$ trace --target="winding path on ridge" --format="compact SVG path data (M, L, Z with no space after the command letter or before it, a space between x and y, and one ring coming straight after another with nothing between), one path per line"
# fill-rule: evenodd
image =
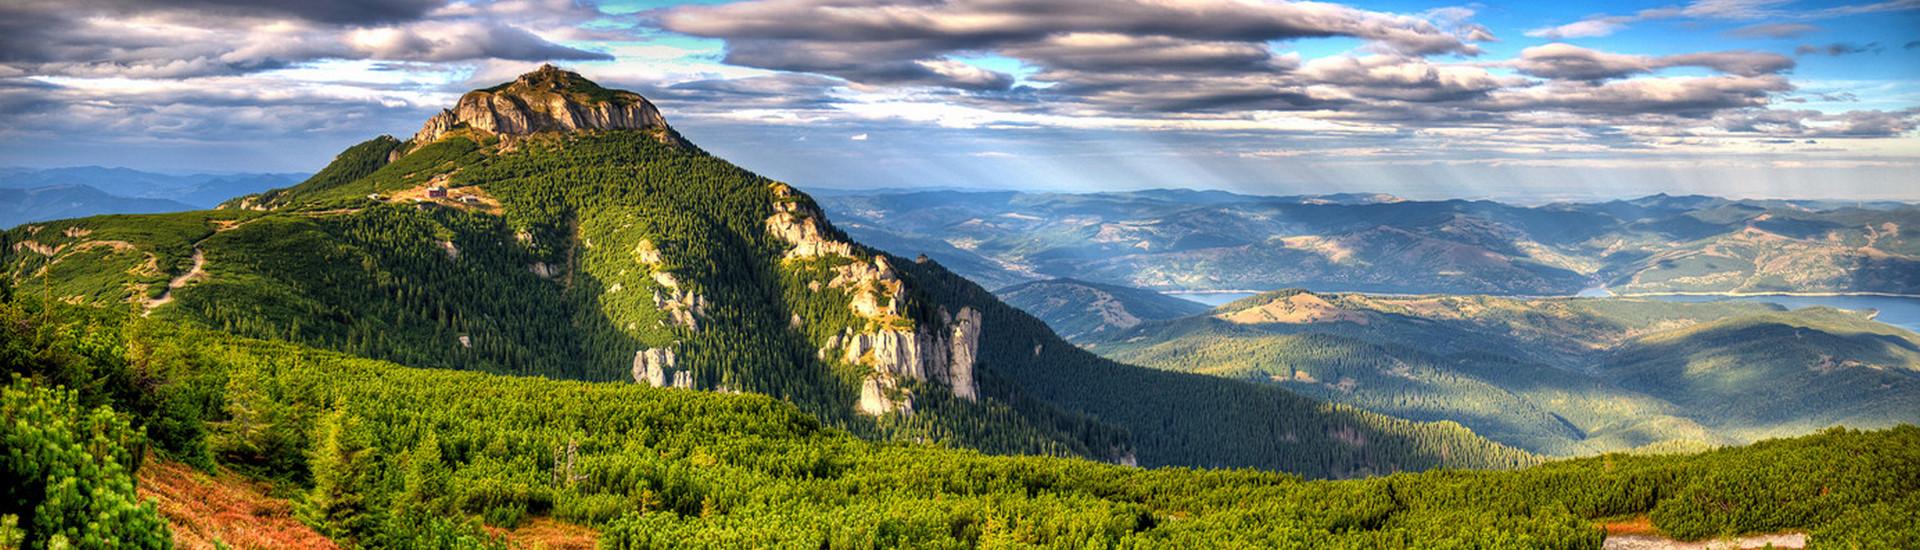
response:
M144 304L143 316L148 315L155 309L173 301L173 292L196 280L202 280L209 277L204 270L206 262L204 253L200 246L210 235L193 243L192 264L188 271L171 279L166 288L158 298L147 300ZM261 219L260 216L235 222L227 220L215 221L214 234L230 231ZM310 217L318 217L358 213L360 208L344 208L331 210L302 212L300 214Z
M161 296L146 303L144 315L150 315L152 310L173 300L173 292L177 289L181 288L193 280L206 278L204 267L206 262L204 252L196 245L193 251L191 268L185 273L175 277L169 281Z

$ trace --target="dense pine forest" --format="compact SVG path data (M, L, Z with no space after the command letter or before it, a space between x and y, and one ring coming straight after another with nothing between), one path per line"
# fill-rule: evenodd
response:
M791 405L767 397L411 368L292 344L235 337L167 322L64 307L53 313L0 308L0 351L14 372L5 392L0 438L18 450L0 463L10 484L2 532L27 548L115 540L122 547L166 547L155 509L132 498L132 476L145 457L237 470L275 481L293 495L299 518L341 543L371 547L473 547L505 544L482 529L549 517L600 528L603 548L1063 546L1086 547L1598 547L1604 536L1595 521L1646 516L1661 531L1682 539L1785 530L1808 531L1822 547L1890 548L1920 543L1910 514L1920 502L1920 429L1908 426L1875 432L1841 430L1692 455L1602 457L1550 463L1515 472L1440 471L1345 481L1310 481L1284 474L1244 470L1139 469L1074 459L993 456L935 445L867 441L828 426Z

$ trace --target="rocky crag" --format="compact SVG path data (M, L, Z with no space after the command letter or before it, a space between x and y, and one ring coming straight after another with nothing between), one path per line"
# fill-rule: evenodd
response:
M548 64L535 71L523 75L512 82L491 88L471 91L461 97L454 108L442 111L429 119L411 141L414 148L433 143L445 135L463 128L478 130L505 138L555 131L668 129L667 124L657 108L642 96L631 92L605 89L575 73Z
M824 341L817 354L824 360L833 358L871 368L862 385L857 408L866 414L909 413L914 409L910 396L901 391L904 381L931 382L948 387L954 396L971 401L978 398L974 371L981 329L981 313L966 306L956 313L940 308L933 319L913 320L904 307L908 303L907 288L888 257L832 236L819 209L785 184L773 184L775 213L765 224L771 236L792 245L783 261L794 262L818 257L840 260L825 288L844 290L850 297L849 308L867 324L859 329L850 327ZM821 283L815 282L812 289L819 292Z

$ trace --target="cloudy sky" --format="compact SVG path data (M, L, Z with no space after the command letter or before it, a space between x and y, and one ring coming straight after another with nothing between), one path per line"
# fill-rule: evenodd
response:
M1246 0L752 0L737 2L517 0L4 0L0 16L0 166L107 165L166 171L313 171L346 146L379 134L405 136L467 89L493 85L548 61L655 100L673 125L703 147L771 177L813 187L1003 187L1068 190L1194 187L1277 194L1374 191L1417 197L1590 198L1675 191L1747 196L1920 199L1920 1L1679 0L1668 2L1273 2Z

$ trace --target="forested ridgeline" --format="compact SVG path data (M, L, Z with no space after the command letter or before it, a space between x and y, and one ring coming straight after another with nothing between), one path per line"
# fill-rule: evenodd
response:
M1204 316L1149 322L1079 342L1102 355L1132 364L1274 385L1321 399L1414 420L1459 422L1495 441L1550 455L1582 455L1636 449L1700 448L1809 433L1835 424L1870 429L1920 421L1920 336L1871 320L1868 314L1823 308L1793 310L1757 303L1679 303L1627 298L1529 299L1480 296L1399 296L1318 293L1290 290L1264 294L1223 306Z
M6 478L37 481L9 486L1 532L30 548L110 537L124 547L164 547L152 508L127 499L141 447L166 458L273 479L294 499L297 518L344 543L368 547L470 547L497 544L479 528L549 517L599 528L603 548L1080 546L1084 547L1599 547L1604 536L1595 521L1646 515L1663 532L1684 539L1743 533L1805 531L1822 547L1911 547L1920 537L1910 515L1920 501L1920 429L1909 425L1873 433L1843 430L1685 456L1603 456L1503 472L1438 471L1345 481L1309 481L1283 474L1243 470L1139 469L1076 459L995 456L925 444L871 442L829 427L795 407L768 397L412 368L284 343L240 338L155 320L118 321L118 316L69 308L54 316L0 308L0 351L14 379L5 391L0 437L12 449L49 449L0 459ZM51 497L76 488L87 490L90 500Z
M1203 313L1212 308L1200 303L1143 289L1096 283L1063 278L1029 282L996 289L993 293L1003 301L1042 320L1064 339L1075 342L1098 338L1112 332L1132 327L1146 321L1174 319Z
M700 151L642 130L528 136L508 145L484 136L457 133L387 162L399 145L378 139L351 149L307 183L269 195L272 211L234 209L160 216L111 216L37 224L10 230L7 264L23 294L117 308L253 338L284 340L407 365L597 381L632 380L637 350L669 349L697 388L762 393L792 402L829 425L874 439L939 441L990 452L1092 457L1154 465L1261 467L1316 477L1352 476L1436 467L1512 467L1533 458L1475 436L1457 425L1410 423L1234 381L1156 372L1104 361L1072 348L1040 323L936 265L890 258L905 286L902 323L919 325L967 308L986 313L975 369L982 400L959 399L932 381L904 384L915 405L912 414L863 415L853 409L868 369L821 350L845 332L877 329L848 306L860 289L821 285L852 261L871 261L879 253L852 244L853 258L786 259L789 244L768 235L768 220L783 201L813 210L806 195L777 196L774 183ZM476 201L395 199L436 183ZM832 225L822 223L827 239L844 238Z
M981 359L984 364L1003 366L1007 380L1047 402L1124 426L1132 434L1140 466L1253 467L1289 471L1312 477L1352 477L1440 467L1509 468L1537 462L1539 457L1491 442L1452 422L1418 423L1304 397L1281 388L1210 376L1141 368L1105 359L1058 339L1041 321L995 299L979 286L928 261L908 268L937 303L979 303L986 320Z

